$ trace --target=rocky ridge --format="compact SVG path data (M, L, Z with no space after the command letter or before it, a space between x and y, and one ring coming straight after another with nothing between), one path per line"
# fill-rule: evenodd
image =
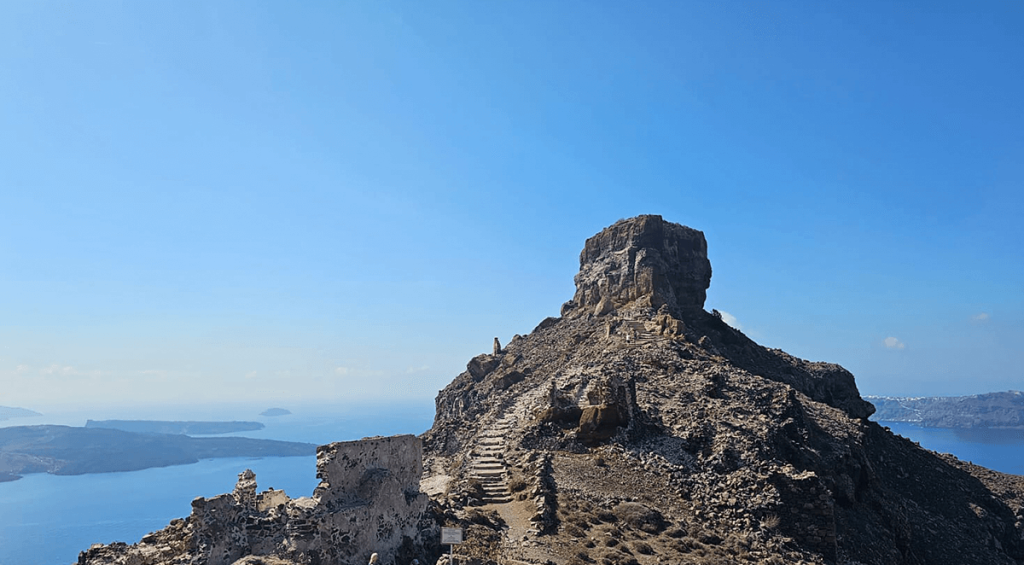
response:
M887 564L1024 563L1024 478L991 472L923 449L867 420L875 408L859 395L853 376L839 365L806 361L758 345L702 307L711 276L703 233L649 215L620 221L588 240L581 254L576 296L562 307L561 317L545 319L529 336L515 336L505 348L471 359L466 370L437 396L435 426L424 435L427 473L444 521L469 524L476 537L492 541L464 551L482 560L570 563L858 563ZM484 431L500 421L509 424L502 453L513 501L489 504L473 487L473 451Z

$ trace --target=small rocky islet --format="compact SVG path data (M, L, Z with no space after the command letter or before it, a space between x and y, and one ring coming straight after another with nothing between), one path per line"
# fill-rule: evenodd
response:
M463 528L466 542L456 547L460 564L652 565L659 563L878 564L1024 564L1024 477L999 473L926 450L869 420L875 408L861 397L852 374L836 364L807 361L758 345L703 306L712 273L703 233L650 215L621 220L586 241L573 295L557 317L545 319L531 332L476 358L437 396L435 424L420 437L402 436L332 444L318 448L317 472L322 482L312 497L293 500L273 489L256 494L256 477L243 473L234 493L194 501L192 514L134 544L97 545L80 555L80 565L114 564L365 563L372 551L386 564L448 560L438 539L442 526Z

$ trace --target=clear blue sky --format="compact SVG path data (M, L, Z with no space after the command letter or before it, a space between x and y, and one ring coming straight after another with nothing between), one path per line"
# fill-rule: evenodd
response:
M1024 40L1024 5L1019 2L280 2L4 2L0 14L0 404L42 408L53 404L215 402L229 397L275 405L304 401L431 399L473 356L532 328L570 298L583 240L620 218L651 212L706 232L714 274L706 306L727 312L756 341L806 358L838 362L853 371L864 394L965 394L1024 387Z

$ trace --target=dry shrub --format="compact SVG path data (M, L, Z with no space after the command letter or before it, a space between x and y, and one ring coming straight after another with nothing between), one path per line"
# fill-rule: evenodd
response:
M780 517L775 514L767 514L760 522L760 526L763 530L773 531L779 528L781 521Z
M522 491L529 487L529 483L525 479L520 476L513 476L507 485L512 493L517 493Z
M585 532L573 523L563 523L563 527L562 529L564 533L572 537L577 538L585 537Z
M678 527L674 527L664 532L665 535L669 537L678 539L686 537L687 533L684 529Z
M600 510L595 514L598 519L603 522L608 523L614 523L618 520L617 516L613 513L609 511L605 510Z
M644 555L652 555L654 552L651 546L647 543L643 541L637 541L632 543L633 549L637 552Z
M650 533L658 533L664 530L667 525L661 513L645 505L639 503L625 502L616 506L614 513L621 521L633 528Z

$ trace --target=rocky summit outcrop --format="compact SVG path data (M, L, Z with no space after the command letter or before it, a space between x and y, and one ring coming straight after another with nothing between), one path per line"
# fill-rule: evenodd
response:
M992 472L924 449L868 420L874 408L859 395L853 376L839 365L806 361L758 345L703 306L711 274L703 233L649 215L617 222L587 241L576 280L577 292L558 318L544 319L533 332L471 360L466 370L437 395L435 425L426 433L424 489L438 505L441 525L462 525L468 534L459 552L481 562L640 564L676 563L1024 564L1024 478ZM479 473L484 458L490 475Z
M711 266L707 256L707 244L702 232L684 226L666 222L658 215L644 215L628 220L621 220L587 240L580 257L580 270L575 279L577 290L573 299L563 306L562 315L583 314L605 315L621 307L632 305L657 308L665 306L672 312L703 308L711 277Z

